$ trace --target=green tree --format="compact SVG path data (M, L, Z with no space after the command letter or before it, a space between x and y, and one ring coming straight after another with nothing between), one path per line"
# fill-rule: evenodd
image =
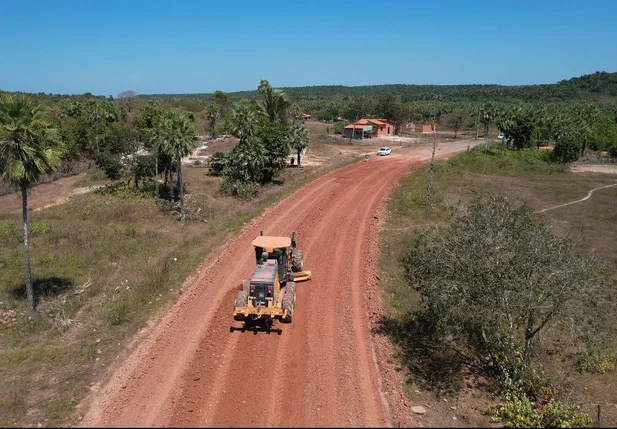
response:
M524 368L529 362L532 346L539 333L550 326L563 326L577 344L589 344L606 339L606 303L610 300L611 288L599 262L592 254L588 254L553 224L527 206L499 195L487 195L473 201L454 223L446 228L428 229L419 233L403 262L406 278L410 286L418 291L422 300L422 319L439 335L451 335L474 351L478 360L489 355L491 362L499 364L500 356L507 358L509 362L519 362L518 355L522 355L518 369Z
M230 128L230 114L233 107L233 101L230 96L225 93L221 91L215 91L212 97L212 101L216 104L219 117L217 123L218 132L224 133L228 133Z
M578 160L581 152L581 146L575 138L571 136L562 136L557 140L553 151L555 156L560 162L565 163L570 163Z
M375 113L377 117L387 119L393 123L397 132L401 124L402 124L408 120L408 113L403 104L392 94L388 94L378 97L375 107Z
M457 110L452 113L452 114L448 120L448 125L454 132L454 138L456 139L459 131L461 128L463 124L465 115L463 111L461 110Z
M59 164L59 151L57 150L58 136L57 130L38 120L40 108L24 97L18 97L4 95L0 97L0 175L3 181L10 183L20 188L22 199L22 212L24 235L26 282L26 291L30 313L35 311L35 303L31 277L29 242L29 226L27 212L28 208L27 191L29 187L37 182L43 173L55 170Z
M155 128L157 124L161 119L163 115L163 110L159 104L151 100L146 103L142 105L136 118L134 124L140 129L146 129L150 130Z
M262 121L256 132L256 136L260 139L266 151L266 155L267 159L264 168L262 179L262 184L271 182L285 166L290 152L290 128L288 124L282 123L277 123L273 124L267 121Z
M209 169L209 175L214 176L221 176L222 172L225 167L227 163L227 152L217 151L210 156L207 160L207 165Z
M357 122L359 119L372 116L374 109L374 102L369 98L365 96L355 97L344 107L343 114L344 117L349 119L353 123Z
M182 179L182 158L192 153L195 136L195 128L194 123L186 114L170 111L161 122L157 132L162 142L162 150L174 159L177 163L177 188L179 193L181 206L181 219L183 222L185 218L184 203L184 193Z
M248 198L254 195L256 184L264 182L264 173L268 158L266 150L261 140L258 137L252 136L241 141L227 154L225 167L222 172L224 179L222 186L223 190L229 192L233 195Z
M310 138L309 132L304 125L298 124L293 127L291 131L290 146L297 151L297 163L298 167L301 167L301 152L308 146Z
M232 135L233 135L243 141L254 135L257 125L257 115L255 110L251 108L250 104L245 100L241 100L236 106L231 115L232 127Z
M279 89L272 88L268 81L264 79L262 79L258 88L258 92L264 97L260 105L264 113L267 117L270 123L286 123L290 122L294 115L294 108L293 104L285 92Z
M218 105L213 101L211 101L206 104L205 110L206 110L205 114L209 130L212 138L216 138L216 128L221 117L221 114L219 110Z
M602 116L595 121L590 139L590 148L594 150L609 150L613 147L617 147L617 125L609 118L605 116Z

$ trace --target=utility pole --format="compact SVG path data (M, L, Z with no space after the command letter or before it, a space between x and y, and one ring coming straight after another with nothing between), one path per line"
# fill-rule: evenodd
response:
M433 141L431 161L429 169L429 173L427 181L426 202L425 215L427 214L430 208L430 202L432 187L432 182L434 166L434 162L437 142L436 134L434 131L433 137Z

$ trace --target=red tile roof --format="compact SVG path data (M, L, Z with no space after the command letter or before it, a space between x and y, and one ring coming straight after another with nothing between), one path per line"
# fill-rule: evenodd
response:
M370 122L374 124L379 126L388 124L392 126L391 122L386 119L370 119L372 118L365 119L363 118L356 122L358 124L366 125Z

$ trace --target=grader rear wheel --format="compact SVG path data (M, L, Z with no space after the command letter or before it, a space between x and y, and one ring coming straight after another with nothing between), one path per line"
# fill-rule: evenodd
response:
M296 292L296 283L291 281L289 281L286 286L285 289L285 294L290 294L292 298L292 303L295 308Z
M250 280L243 280L242 285L242 291L244 291L247 295L248 296L250 292Z
M234 303L234 310L239 307L244 307L247 305L248 301L248 294L242 290L238 292L237 297ZM234 315L234 319L240 321L244 320L244 315L238 314Z
M293 314L293 295L288 293L284 293L286 294L283 296L282 305L282 309L285 313L285 309L287 312L287 317L283 318L282 322L286 323L290 323L292 322Z

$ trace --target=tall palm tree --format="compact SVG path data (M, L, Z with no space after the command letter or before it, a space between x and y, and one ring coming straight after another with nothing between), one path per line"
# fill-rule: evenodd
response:
M305 126L302 124L298 124L293 127L291 131L290 142L290 146L297 151L297 163L298 167L301 167L301 152L308 146L310 138L309 133Z
M288 122L293 113L293 104L285 92L279 89L272 88L267 80L262 79L258 88L258 92L263 95L264 99L261 105L263 111L266 115L271 123L284 123Z
M39 106L35 106L31 101L22 96L17 97L9 95L0 96L0 176L3 181L10 183L20 188L22 199L22 211L24 234L26 281L26 291L30 313L35 311L35 304L31 276L29 245L29 227L27 213L28 204L27 195L28 187L37 182L43 173L55 170L59 164L59 153L55 146L58 142L58 131L39 120Z
M181 220L185 221L184 200L184 195L182 183L182 158L191 154L193 149L193 142L195 139L195 128L193 120L181 113L174 112L170 112L160 123L159 134L162 141L162 150L173 157L177 162L177 184L179 191L181 206Z

